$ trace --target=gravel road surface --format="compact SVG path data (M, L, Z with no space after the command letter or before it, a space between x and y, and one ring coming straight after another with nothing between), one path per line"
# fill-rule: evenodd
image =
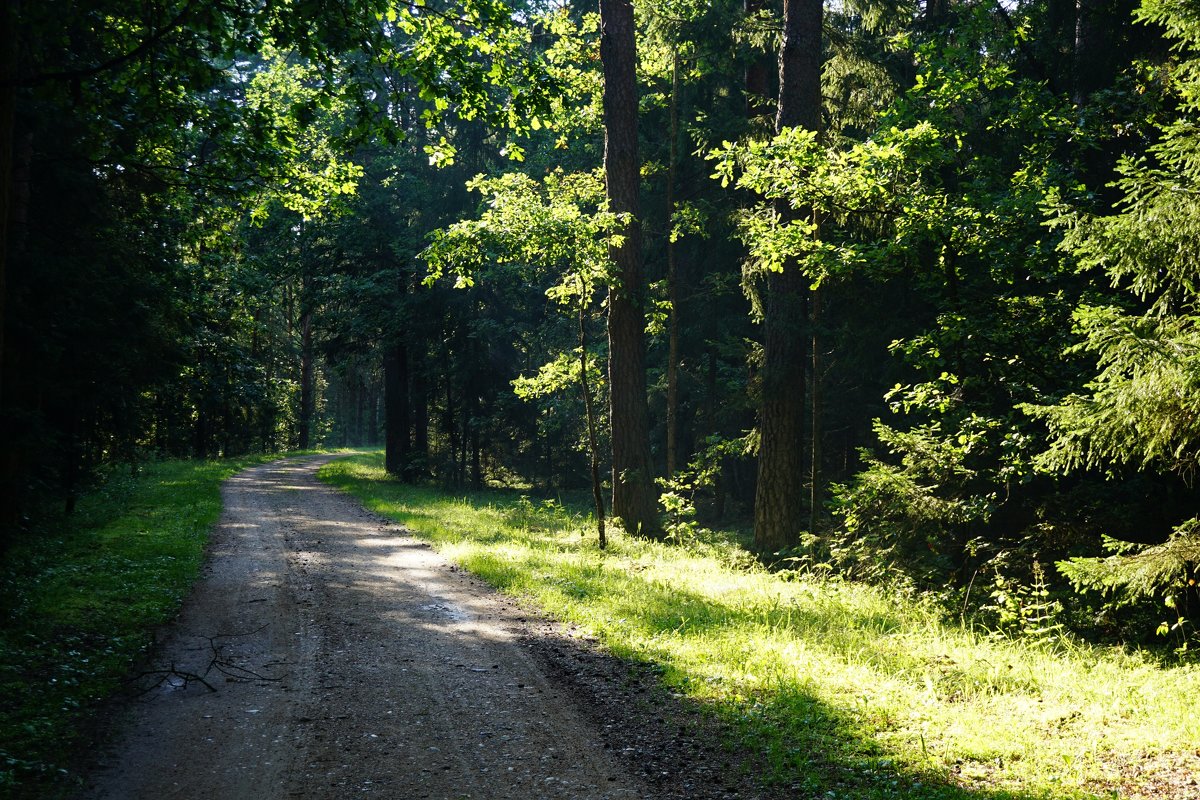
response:
M177 621L164 632L138 685L140 691L117 705L110 742L100 752L82 798L272 800L286 798L521 798L759 798L748 771L721 750L706 719L662 694L648 670L619 661L471 579L406 531L363 510L356 501L318 482L314 473L331 455L264 464L233 477L224 488L225 512L212 537L205 572Z

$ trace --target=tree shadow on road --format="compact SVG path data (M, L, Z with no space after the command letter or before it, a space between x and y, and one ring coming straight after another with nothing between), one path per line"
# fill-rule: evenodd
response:
M702 684L722 677L695 673L694 663L653 642L674 636L691 638L699 648L735 629L787 630L833 657L902 664L903 681L933 675L935 694L947 698L972 689L983 666L929 663L930 654L897 655L898 640L888 636L904 624L884 608L832 609L819 603L784 603L771 607L739 602L735 592L717 596L692 592L659 580L634 557L619 568L597 557L577 557L588 544L564 544L558 524L571 524L571 514L552 509L545 515L514 494L487 492L452 498L432 489L342 474L334 482L368 499L368 505L442 543L472 547L465 565L502 590L529 594L531 580L559 608L595 603L638 645L624 645L619 637L608 643L615 655L585 636L565 635L559 625L534 623L537 646L551 671L596 715L605 746L616 750L650 781L679 789L680 797L790 797L865 800L1023 800L1095 796L1078 788L1030 790L992 788L988 783L1002 774L1003 761L978 755L954 765L925 752L923 737L914 746L912 729L903 733L910 746L899 745L896 726L881 718L880 710L831 703L803 680L729 684L710 691ZM988 691L1037 691L1013 670L986 675ZM514 544L509 523L520 525L526 539Z

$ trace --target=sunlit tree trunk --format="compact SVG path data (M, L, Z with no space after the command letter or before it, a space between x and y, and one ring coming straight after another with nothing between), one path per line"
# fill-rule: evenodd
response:
M646 395L641 225L639 219L639 158L638 154L635 27L631 0L600 0L601 34L600 48L604 77L605 177L610 210L631 216L620 243L610 246L610 257L615 264L614 277L609 293L609 373L613 463L613 515L620 517L628 531L651 537L661 536L649 443L649 425Z
M578 324L580 351L580 383L584 401L588 438L591 480L598 535L598 547L605 550L607 543L606 538L605 513L600 476L600 460L591 390L588 378L588 355L585 316L588 299L585 293L581 292L578 316Z
M808 280L795 262L788 262L780 272L771 272L767 278L764 314L764 358L761 379L760 433L761 439L755 505L755 547L770 553L796 544L804 524L803 469L803 435L805 388L805 334L807 311ZM780 83L776 130L798 126L813 130L819 129L821 114L820 96L822 0L784 0L784 27L779 60ZM782 217L797 213L783 204L777 210Z

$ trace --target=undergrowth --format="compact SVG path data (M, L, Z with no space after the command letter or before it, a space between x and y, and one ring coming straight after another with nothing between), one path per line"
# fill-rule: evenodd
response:
M1188 797L1186 783L1200 743L1200 670L1193 666L1163 667L1140 655L1074 644L1064 637L1040 642L1003 638L949 624L938 609L881 589L810 574L768 572L721 534L669 546L615 534L605 552L597 549L590 519L557 506L495 492L453 498L433 489L401 485L388 479L379 456L360 456L323 466L321 476L435 544L445 555L505 591L529 599L555 618L580 626L618 656L655 663L671 691L700 703L730 723L731 747L751 752L766 766L764 781L794 788L799 796L826 798L981 798Z
M280 456L262 456L222 461L166 461L145 465L137 476L115 475L105 485L81 498L73 515L48 517L14 541L0 565L0 797L44 798L62 796L71 789L70 762L73 751L81 744L99 703L117 689L133 663L150 643L153 629L172 618L198 574L209 530L221 511L220 482L246 466Z

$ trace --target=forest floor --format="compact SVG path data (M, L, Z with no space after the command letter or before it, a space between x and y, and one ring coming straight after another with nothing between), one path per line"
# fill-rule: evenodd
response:
M223 489L225 512L211 539L205 572L177 620L163 632L132 691L113 702L111 744L96 752L83 798L340 798L359 796L402 798L719 798L772 796L754 778L755 769L727 753L710 717L663 692L653 671L610 656L464 573L400 527L363 510L355 500L317 481L315 471L335 456L318 456L256 466L230 480Z

